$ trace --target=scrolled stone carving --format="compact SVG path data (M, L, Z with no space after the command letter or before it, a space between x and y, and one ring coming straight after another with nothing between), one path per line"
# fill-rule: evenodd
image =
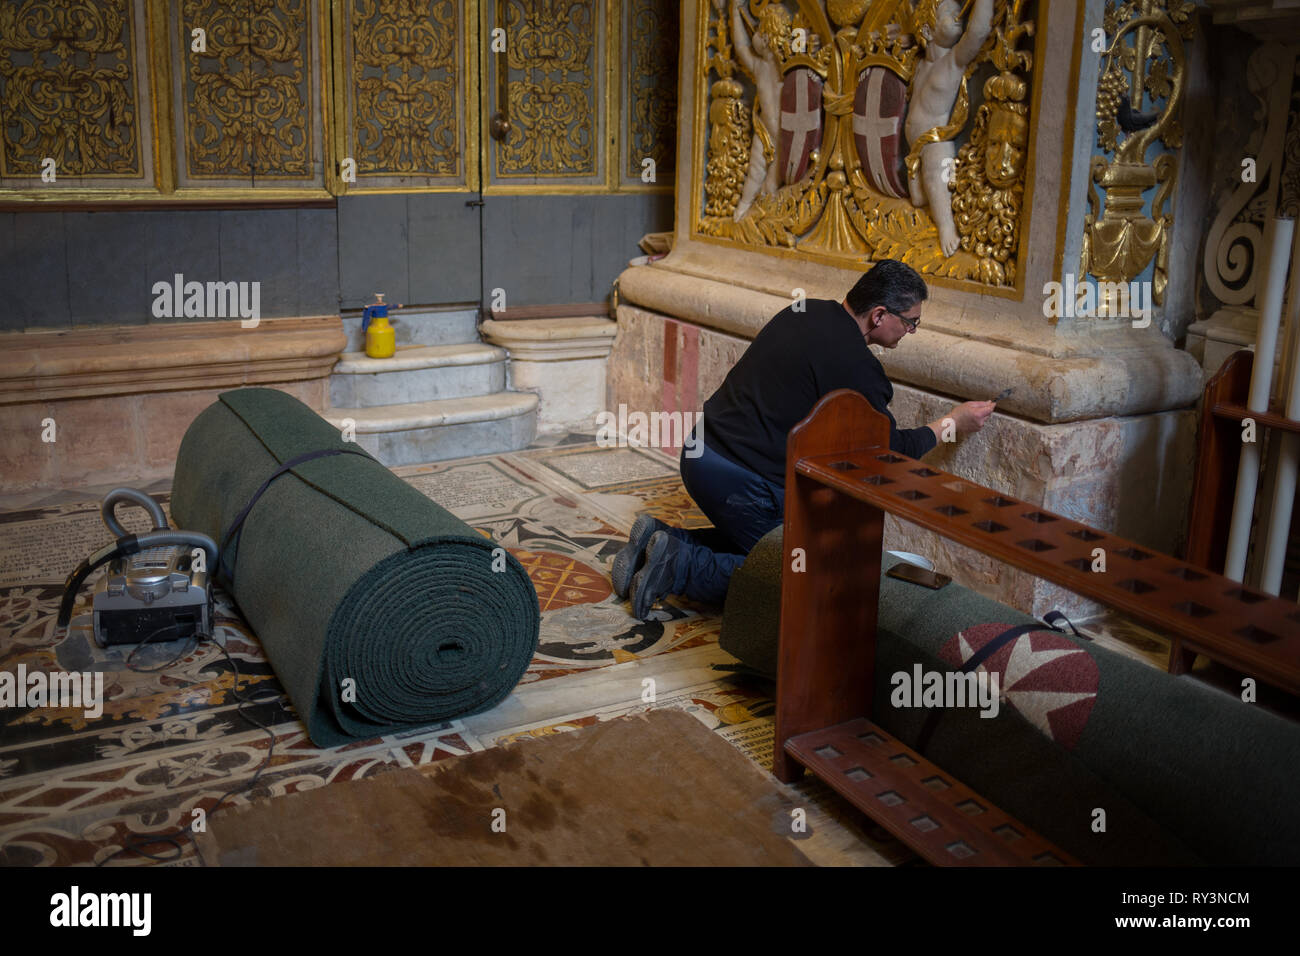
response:
M526 3L522 0L505 0L506 28L510 41L506 46L509 72L509 112L513 123L497 155L497 176L555 177L596 174L598 166L597 133L596 38L601 20L594 0L559 0L549 3Z
M1293 51L1276 44L1264 44L1253 51L1247 63L1246 74L1247 87L1259 102L1258 126L1243 154L1254 163L1249 175L1242 175L1221 206L1206 236L1203 269L1209 290L1223 305L1245 305L1255 298L1258 284L1264 225L1278 199L1279 171L1283 166L1284 140L1288 125L1287 105L1291 98L1295 57Z
M310 61L313 54L309 25L309 9L303 0L282 0L274 5L250 0L182 0L181 15L186 28L201 25L207 33L206 50L185 52L184 109L184 159L188 176L214 179L271 176L308 179L314 175L313 159L317 149L312 142Z
M356 158L360 172L435 175L454 175L460 173L460 155L458 102L461 92L457 71L457 45L460 39L458 4L449 0L421 4L408 0L352 0L350 40L353 54L349 79L353 85L352 119L356 130Z

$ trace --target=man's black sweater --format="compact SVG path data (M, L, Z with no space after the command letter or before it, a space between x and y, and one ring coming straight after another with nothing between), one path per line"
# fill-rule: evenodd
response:
M818 400L835 389L850 388L862 394L876 410L888 416L890 427L890 449L916 459L930 451L938 441L928 426L900 430L888 409L894 391L878 359L872 354L859 327L841 303L828 300L806 300L803 313L789 306L767 323L704 406L703 440L710 448L779 486L784 486L786 442L790 429L807 415Z

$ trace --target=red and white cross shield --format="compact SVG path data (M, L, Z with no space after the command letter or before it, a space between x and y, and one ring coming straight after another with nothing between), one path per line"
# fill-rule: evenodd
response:
M855 145L863 172L873 188L888 196L903 198L908 195L904 162L906 151L902 134L906 107L906 85L895 73L883 67L871 67L860 76L854 100L853 127Z
M813 70L801 66L787 73L782 85L778 151L778 159L784 184L797 183L807 172L812 152L820 147L822 135L822 121L821 102L823 82Z

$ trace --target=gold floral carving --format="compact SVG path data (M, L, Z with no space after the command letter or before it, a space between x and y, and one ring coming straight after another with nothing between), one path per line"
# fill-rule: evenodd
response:
M0 110L3 114L3 176L39 175L44 158L54 158L58 176L141 175L134 34L141 26L133 22L129 0L60 3L28 0L0 4Z
M712 84L706 125L709 132L704 188L705 198L704 221L720 223L731 219L740 199L750 138L749 113L743 100L744 86L732 77L735 65L729 43L726 17L710 18L706 32L703 74L706 79L713 72L720 77Z
M1030 69L1030 54L1015 48L1021 36L1032 35L1033 22L1023 22L1000 33L992 53L992 61L1000 72L986 81L983 88L985 100L977 112L969 142L959 151L955 174L957 180L953 198L953 212L963 251L973 254L980 263L979 281L992 285L1007 285L1015 280L1024 187L1024 163L1028 147L1029 126L1026 82L1013 71Z
M658 181L671 181L674 167L676 138L678 37L678 0L630 0L627 23L628 41L629 138L626 176L641 177L643 159L649 158L654 161Z
M222 178L270 177L279 178L307 178L313 174L310 114L311 98L307 66L310 58L306 0L184 0L182 14L185 57L188 68L184 90L186 164L191 177ZM206 52L195 52L188 41L191 28L206 30Z
M459 13L457 0L439 0L433 3L410 0L354 0L351 12L351 81L353 86L352 119L358 173L384 173L457 175L460 161L458 110L457 46L459 39Z
M796 249L858 264L864 259L900 258L921 272L999 287L1013 286L1017 275L1028 146L1031 53L1018 47L1035 29L1027 0L994 0L991 31L965 71L953 112L947 124L930 130L910 145L913 160L926 143L957 139L969 130L948 182L960 247L945 257L929 210L873 187L855 141L855 99L869 69L880 66L909 85L939 11L937 0L796 0L793 9L778 0L750 0L743 10L758 30L763 22L783 76L798 68L810 70L822 81L821 141L801 179L757 196L739 221L733 218L750 160L750 131L746 126L754 93L735 55L729 0L712 0L700 41L700 82L711 83L705 135L695 140L708 145L702 183L696 183L703 202L695 224L696 233L749 245ZM970 123L966 81L994 70L984 86L985 101ZM762 16L767 7L781 7L779 15Z
M1104 282L1132 282L1154 261L1152 295L1155 304L1162 304L1167 283L1167 259L1174 214L1165 205L1175 186L1177 173L1176 150L1183 140L1179 118L1186 68L1183 40L1192 38L1194 4L1186 0L1108 0L1104 20L1105 32L1111 39L1103 55L1097 100L1097 144L1106 155L1093 156L1080 271ZM1157 141L1167 149L1150 161L1146 156ZM1147 194L1153 190L1149 214L1145 209ZM1104 202L1093 185L1105 193Z
M705 185L705 216L716 219L731 219L740 198L750 137L749 114L742 99L743 89L740 83L728 77L716 81L712 87L709 111L710 142Z
M509 82L509 115L512 127L497 154L499 174L521 176L550 175L580 176L596 174L596 106L594 82L597 20L595 0L505 0Z

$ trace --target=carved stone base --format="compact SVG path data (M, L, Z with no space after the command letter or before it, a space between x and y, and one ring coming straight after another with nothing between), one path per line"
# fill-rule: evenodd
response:
M616 323L600 316L523 320L484 320L480 330L485 340L508 350L510 389L537 393L540 399L537 423L539 432L590 429L605 404L607 362L617 329Z
M1195 453L1197 417L1194 408L1152 414L1108 417L1064 424L1042 424L996 412L980 432L950 445L939 445L925 460L934 466L1006 492L1048 510L1115 533L1163 553L1178 554L1184 542ZM926 531L890 520L886 523L886 547L925 555L961 584L1036 616L1057 608L1073 618L1097 613L1102 609L1052 584L1008 567ZM892 412L901 423L922 423L939 417L951 407L951 399L896 382Z
M1238 306L1228 306L1218 310L1207 319L1191 324L1188 329L1186 344L1187 351L1197 358L1205 372L1211 375L1218 371L1227 357L1239 350L1254 347L1258 332L1259 313L1255 309Z
M1056 330L1040 316L1030 319L999 311L1002 299L962 296L932 285L919 331L881 359L891 377L968 399L989 398L1011 385L1017 390L999 409L1049 424L1110 415L1128 415L1193 405L1201 395L1202 377L1192 356L1173 347L1155 328L1105 327L1099 321L1087 327ZM619 278L620 294L627 303L750 340L771 317L794 301L790 291L800 288L808 298L841 299L859 275L805 263L759 262L732 251L678 246L670 258L654 265L629 268Z

